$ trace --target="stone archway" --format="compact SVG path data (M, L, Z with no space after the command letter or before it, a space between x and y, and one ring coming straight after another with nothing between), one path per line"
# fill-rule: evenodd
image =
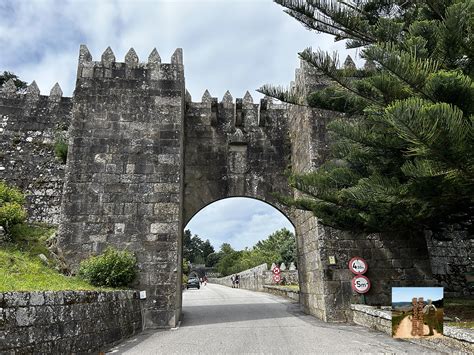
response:
M235 104L231 95L227 92L220 104L206 92L200 102L187 102L185 115L184 152L184 214L183 219L185 223L199 210L210 203L228 197L249 197L259 199L274 206L289 217L288 207L280 205L273 194L287 194L292 193L284 173L291 165L291 148L289 137L288 122L284 118L286 108L282 105L273 105L265 101L261 104L254 104L249 92L243 99L237 99Z
M175 327L181 315L181 274L182 232L186 221L202 207L218 199L235 196L253 197L274 205L286 214L295 226L298 250L298 269L301 287L300 299L305 311L327 321L344 321L349 319L352 295L347 261L350 255L357 254L369 260L377 290L372 302L385 302L391 285L403 285L407 282L430 284L429 262L425 246L406 238L358 235L336 231L320 225L317 219L308 212L292 211L278 204L275 194L292 195L284 171L290 170L298 173L311 171L326 159L328 143L326 124L336 114L294 106L276 105L264 98L256 105L249 93L235 102L228 91L220 102L206 91L200 102L193 102L185 87L182 49L176 49L169 64L162 63L156 49L151 53L147 63L140 63L134 51L130 50L123 63L117 62L110 47L105 51L100 61L93 61L87 47L81 46L69 137L69 146L61 210L59 241L66 257L74 270L82 259L103 251L109 245L134 251L138 258L140 271L136 287L147 291L148 298L142 302L145 327ZM315 77L306 66L297 71L295 86L302 92L320 88L322 84L310 81ZM335 256L336 264L329 264L328 256Z

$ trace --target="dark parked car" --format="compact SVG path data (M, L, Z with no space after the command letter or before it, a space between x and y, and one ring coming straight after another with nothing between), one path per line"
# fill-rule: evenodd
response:
M187 282L186 288L188 289L191 288L195 288L200 289L200 283L198 278L189 278Z

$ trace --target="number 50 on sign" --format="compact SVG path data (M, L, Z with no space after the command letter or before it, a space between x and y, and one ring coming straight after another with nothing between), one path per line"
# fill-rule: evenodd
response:
M356 275L352 280L351 285L353 290L360 294L362 294L367 293L370 289L371 285L369 279L363 275Z

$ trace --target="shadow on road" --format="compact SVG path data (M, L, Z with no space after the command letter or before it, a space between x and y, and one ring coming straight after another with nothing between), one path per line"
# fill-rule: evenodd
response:
M268 319L289 318L295 316L286 311L286 307L279 303L244 303L242 304L208 305L183 306L183 316L181 325L186 327L225 323L230 323Z

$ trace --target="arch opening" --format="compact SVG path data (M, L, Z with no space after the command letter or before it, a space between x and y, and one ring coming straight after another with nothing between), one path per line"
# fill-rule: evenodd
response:
M239 288L252 291L268 291L266 286L281 287L292 287L295 291L295 301L299 301L297 291L300 285L298 270L298 250L295 225L281 208L259 199L239 196L220 199L207 204L200 209L187 221L183 229L183 313L199 311L193 306L201 301L206 302L206 289L225 294L230 288ZM198 290L192 285L197 275L200 282ZM281 270L277 277L272 270L275 265ZM222 286L227 286L227 291L223 291Z

